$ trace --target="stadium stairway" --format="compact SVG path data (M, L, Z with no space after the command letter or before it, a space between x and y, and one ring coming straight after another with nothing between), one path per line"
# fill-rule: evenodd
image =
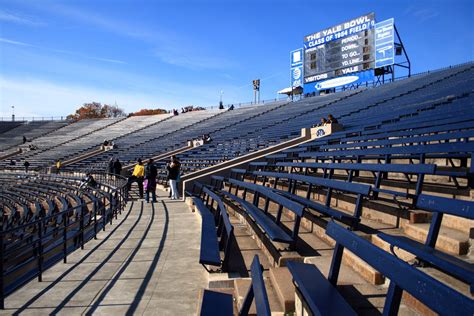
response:
M195 260L199 251L198 239L199 229L198 215L190 212L183 202L168 200L163 192L158 192L160 203L147 204L142 201L130 202L123 211L106 230L98 233L97 238L89 241L83 249L69 254L67 264L58 263L43 273L43 283L32 280L5 300L5 309L0 314L59 314L63 313L92 315L101 314L151 314L156 313L174 315L194 315L198 307L199 290L207 283L206 276L201 267Z

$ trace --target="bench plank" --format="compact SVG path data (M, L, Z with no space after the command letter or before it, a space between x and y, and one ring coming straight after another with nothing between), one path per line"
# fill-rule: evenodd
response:
M200 199L195 199L194 202L196 207L200 213L202 218L202 223L200 251L200 256L199 263L204 264L215 266L221 266L221 261L217 236L217 232L215 226L214 217L207 207L203 203Z
M440 212L457 216L470 219L474 219L474 202L459 200L448 198L421 194L417 201L417 208L434 212Z
M226 315L233 316L233 295L209 290L205 289L203 293L203 296L200 313L201 316L228 316Z
M316 315L323 315L328 316L335 315L357 315L357 314L337 290L314 265L290 261L288 264L288 268L292 275L294 282L304 298L310 310Z
M376 171L387 172L394 172L412 174L434 174L436 170L436 164L373 164L351 163L315 163L293 162L278 162L275 166L289 167L316 168L342 170L367 171L371 171L378 172Z
M246 188L255 192L259 192L275 202L290 210L299 216L302 216L304 208L301 204L295 202L275 193L272 189L264 186L247 182L240 181L233 179L229 179L229 182L240 187Z
M337 241L337 243L344 247L366 262L401 288L406 291L436 312L443 315L472 315L474 312L474 301L435 279L385 251L366 240L358 236L334 222L330 222L327 227L326 232L327 235Z
M379 233L378 236L383 240L392 245L403 249L415 255L422 260L430 263L443 271L460 279L470 284L472 289L474 282L474 264L462 260L437 250L404 236L394 236L383 233Z
M347 221L351 223L355 223L360 221L356 217L337 210L331 208L300 196L293 194L289 192L275 189L273 189L274 191L298 202L307 207L315 210L322 214L339 220L344 222Z
M279 178L293 180L303 182L311 184L318 186L322 186L334 189L353 193L357 194L361 194L365 196L369 195L372 186L363 184L346 182L337 180L323 178L296 174L284 173L273 172L257 171L253 171L252 174L262 176L270 177L275 178Z
M231 199L239 203L255 221L264 230L271 240L279 242L288 243L292 243L293 239L280 227L269 217L261 210L257 207L250 203L226 191L222 191L222 193Z

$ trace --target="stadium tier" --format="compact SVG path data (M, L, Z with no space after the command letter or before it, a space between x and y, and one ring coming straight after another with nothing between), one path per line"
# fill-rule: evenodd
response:
M31 122L23 122L18 125L13 122L12 123L0 122L1 129L13 124L16 126L13 128L9 128L0 134L0 155L4 153L7 150L19 145L23 143L23 136L27 138L27 140L31 141L42 136L68 125L68 122L64 121L33 121Z
M199 293L191 292L199 303L197 313L201 315L261 315L282 314L309 315L429 315L433 314L474 315L474 256L472 250L474 231L474 204L472 200L474 183L474 63L469 63L373 87L367 87L325 95L226 110L193 111L177 115L160 115L99 120L84 120L48 130L39 126L29 131L37 150L26 150L0 162L0 196L2 219L3 296L8 295L91 239L125 208L139 220L146 210L151 211L149 226L160 211L167 220L157 225L166 234L169 224L174 235L180 229L201 235L195 240L159 240L157 254L141 261L156 263L163 249L175 243L184 249L165 254L177 260L170 281L194 286L179 278L180 273L194 268L191 263L181 264L180 257L193 250L192 241L200 245L192 263L202 265L203 280ZM168 174L166 167L170 154L177 151L181 166L180 176L187 203L200 229L197 233L176 202L160 196L160 210L157 203L134 205L127 195L129 167L119 176L104 173L111 158L117 158L126 166L134 164L137 158L161 157L157 162L159 182L166 187ZM327 135L308 138L270 154L255 155L248 161L238 161L241 156L255 154L300 137L303 129L312 127L331 113L343 128ZM79 177L44 174L56 159L69 162L60 170L66 174L77 173ZM1 127L2 137L33 123ZM189 142L209 134L210 140L193 148ZM105 151L100 148L104 140L113 141L115 147ZM26 159L37 172L21 172ZM18 160L17 166L10 166L9 159ZM133 185L131 198L137 196ZM90 171L96 183L90 182ZM123 264L129 265L128 254ZM212 168L221 163L222 169ZM96 297L108 295L97 292Z

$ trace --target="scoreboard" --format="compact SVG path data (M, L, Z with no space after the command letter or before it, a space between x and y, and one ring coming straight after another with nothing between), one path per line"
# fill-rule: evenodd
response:
M366 70L374 69L375 54L374 41L375 32L374 28L375 24L374 12L354 19L306 36L304 40L304 83L309 83L341 76Z

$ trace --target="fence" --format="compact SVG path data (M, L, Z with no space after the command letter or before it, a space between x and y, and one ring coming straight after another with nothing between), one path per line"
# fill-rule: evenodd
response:
M44 216L36 220L4 230L2 224L0 231L0 308L4 309L4 298L9 295L29 281L36 277L41 283L43 272L62 259L66 264L68 254L79 248L84 249L84 243L95 237L100 229L104 230L107 223L112 224L112 220L123 210L127 201L127 192L126 179L122 177L101 173L92 174L97 182L97 188L77 188L77 195L95 191L94 199L87 202L82 201L79 205L68 207L54 214ZM59 183L67 179L76 181L78 185L81 179L49 175L44 175L41 179L48 179L50 183Z

